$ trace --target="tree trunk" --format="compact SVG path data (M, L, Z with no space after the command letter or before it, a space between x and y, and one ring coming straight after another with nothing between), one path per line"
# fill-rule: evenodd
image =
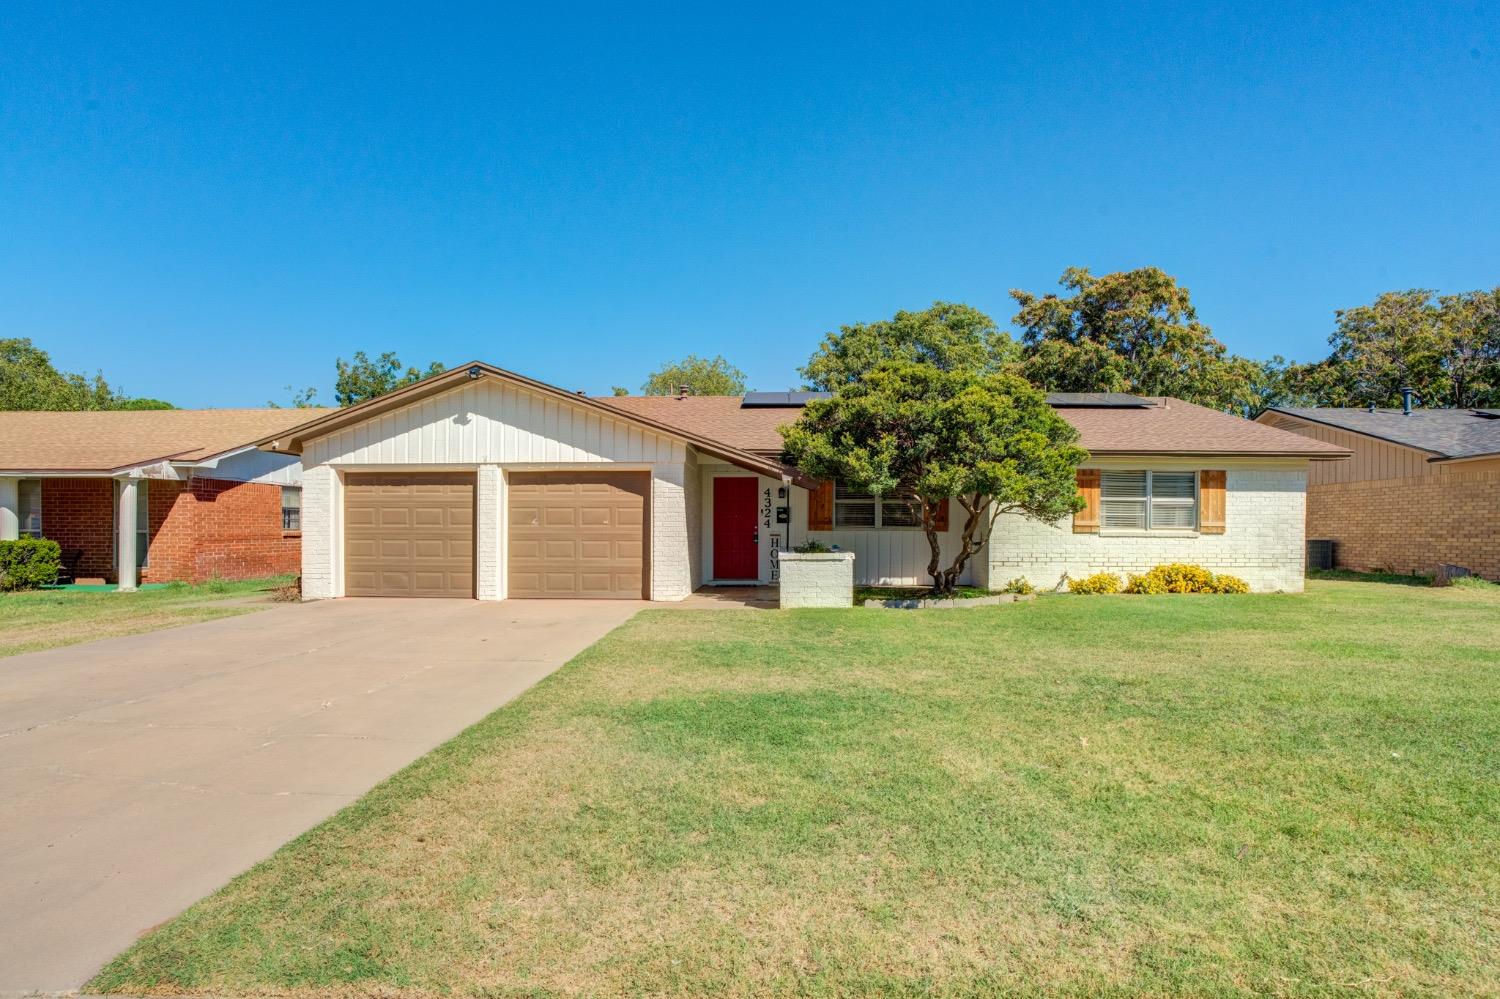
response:
M953 593L969 560L982 549L988 539L993 521L990 511L992 502L990 497L974 494L954 497L964 509L966 515L958 549L950 565L942 569L941 545L936 528L937 506L922 499L922 520L931 553L927 570L933 579L933 591L935 595L947 595Z

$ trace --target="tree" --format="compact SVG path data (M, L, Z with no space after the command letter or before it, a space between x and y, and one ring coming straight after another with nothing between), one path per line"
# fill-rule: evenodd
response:
M285 407L279 403L268 400L267 407L276 409L285 408L307 409L317 407L316 396L318 390L314 387L307 387L301 390L297 390L291 385L287 385L283 388L288 394L290 403Z
M629 396L630 392L627 388L620 386L612 386L612 396L619 397Z
M132 399L112 388L98 371L90 378L80 374L60 372L54 366L47 352L38 348L27 338L0 339L0 410L57 410L170 409L172 404L150 399Z
M827 333L801 373L811 389L834 391L859 380L864 374L883 361L896 360L926 363L942 370L966 370L984 374L998 371L1015 358L1016 344L987 314L965 304L938 301L923 311L898 311L892 319L842 326L839 331Z
M1336 327L1328 342L1333 350L1327 359L1309 367L1305 376L1323 404L1337 406L1398 405L1401 387L1412 387L1427 407L1473 407L1500 404L1500 288L1441 296L1426 288L1380 294L1373 303L1335 312Z
M173 404L162 400L146 397L138 397L118 401L112 408L117 410L134 411L149 411L172 410L178 408Z
M908 361L885 361L830 398L809 403L798 422L782 430L789 459L808 474L904 502L923 527L931 552L928 569L936 593L951 593L968 561L984 547L997 516L1010 512L1050 523L1082 508L1074 470L1088 455L1077 443L1078 433L1048 405L1043 394L1014 374L985 374ZM951 499L965 512L959 547L945 568L936 524L940 508Z
M356 351L349 362L340 357L336 361L335 399L340 407L348 407L388 393L415 383L427 377L442 373L446 369L438 361L431 362L425 371L412 367L404 368L396 353L387 351L371 362L364 351Z
M1022 373L1034 383L1054 391L1113 391L1176 397L1221 410L1241 409L1254 404L1257 364L1231 355L1198 318L1187 289L1160 269L1149 267L1095 277L1085 268L1068 268L1059 282L1073 294L1036 296L1021 290L1010 291L1020 308L1013 321L1024 331Z
M644 395L676 395L684 385L692 395L743 395L745 391L745 374L720 355L709 359L691 354L677 362L667 362L649 376L642 389Z

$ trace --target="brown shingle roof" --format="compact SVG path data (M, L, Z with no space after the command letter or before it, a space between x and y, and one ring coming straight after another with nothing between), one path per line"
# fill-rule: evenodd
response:
M742 408L740 396L607 396L596 400L627 413L716 440L728 446L761 454L780 455L783 441L777 431L778 426L795 422L802 412L798 407Z
M51 472L70 471L105 472L167 459L192 461L215 457L330 411L319 409L220 409L198 410L48 412L0 412L0 470Z
M1059 408L1058 413L1079 430L1082 445L1094 455L1121 454L1287 456L1327 459L1348 456L1346 449L1175 399L1155 398L1152 406L1129 408ZM782 444L777 427L797 420L801 408L741 408L739 396L638 397L598 397L600 402L746 450L763 454L779 454Z

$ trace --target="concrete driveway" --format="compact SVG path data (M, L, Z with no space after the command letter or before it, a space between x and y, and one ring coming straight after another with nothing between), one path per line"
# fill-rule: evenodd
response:
M0 992L74 990L144 931L168 919L404 766L513 698L646 605L620 601L541 601L344 600L278 607L251 615L0 660Z

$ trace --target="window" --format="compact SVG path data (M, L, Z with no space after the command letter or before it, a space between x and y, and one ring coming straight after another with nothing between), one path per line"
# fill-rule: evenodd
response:
M301 487L283 486L281 490L282 522L282 530L287 531L300 531Z
M1100 475L1101 528L1123 530L1193 530L1197 524L1197 476L1195 472L1105 471Z
M23 480L18 483L19 501L18 515L19 519L19 533L20 537L42 538L42 507L41 480Z
M836 485L834 501L834 528L887 528L920 527L920 511L913 511L904 500L891 496L879 498L870 493L857 491L842 485Z

